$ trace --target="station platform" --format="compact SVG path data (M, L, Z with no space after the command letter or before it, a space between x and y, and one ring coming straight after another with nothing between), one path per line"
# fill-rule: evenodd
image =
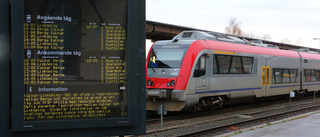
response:
M319 137L320 135L320 111L314 111L316 112L311 112L309 113L296 116L278 121L272 122L268 124L264 124L257 126L239 130L231 132L226 134L220 135L222 137L228 136L233 137Z

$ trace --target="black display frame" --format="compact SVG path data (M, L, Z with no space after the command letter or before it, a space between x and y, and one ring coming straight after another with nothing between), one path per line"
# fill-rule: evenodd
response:
M128 128L129 135L135 132L140 133L145 132L145 112L145 60L144 58L145 52L145 0L127 0L127 51L127 55L128 97L128 117L110 118L86 119L55 120L53 121L24 121L24 107L23 103L24 93L23 71L24 67L24 55L23 40L24 35L23 31L24 17L24 0L11 0L11 47L12 65L11 72L12 70L11 91L11 106L12 110L11 117L11 131L24 131L47 130L57 130L89 128L122 127L136 127L134 128ZM128 134L125 130L121 134Z

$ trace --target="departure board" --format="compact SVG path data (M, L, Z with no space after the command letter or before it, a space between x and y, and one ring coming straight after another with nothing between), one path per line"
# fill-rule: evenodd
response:
M128 117L128 109L127 50L127 0L24 0L24 45L22 45L24 50L24 92L24 101L23 105L24 113L24 121L48 121L55 120L88 119Z

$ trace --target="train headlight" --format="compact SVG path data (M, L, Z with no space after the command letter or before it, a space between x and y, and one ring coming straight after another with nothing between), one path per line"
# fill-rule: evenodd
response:
M170 86L170 82L168 82L167 85L168 88Z
M170 83L171 86L173 87L175 85L175 81L173 79Z
M152 80L148 80L147 83L148 86L150 86L152 82L150 81Z

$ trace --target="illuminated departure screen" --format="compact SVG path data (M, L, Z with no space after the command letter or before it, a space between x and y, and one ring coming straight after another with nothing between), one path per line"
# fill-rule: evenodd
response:
M82 119L128 117L127 64L127 0L24 0L24 89L24 121L44 121L57 120Z

